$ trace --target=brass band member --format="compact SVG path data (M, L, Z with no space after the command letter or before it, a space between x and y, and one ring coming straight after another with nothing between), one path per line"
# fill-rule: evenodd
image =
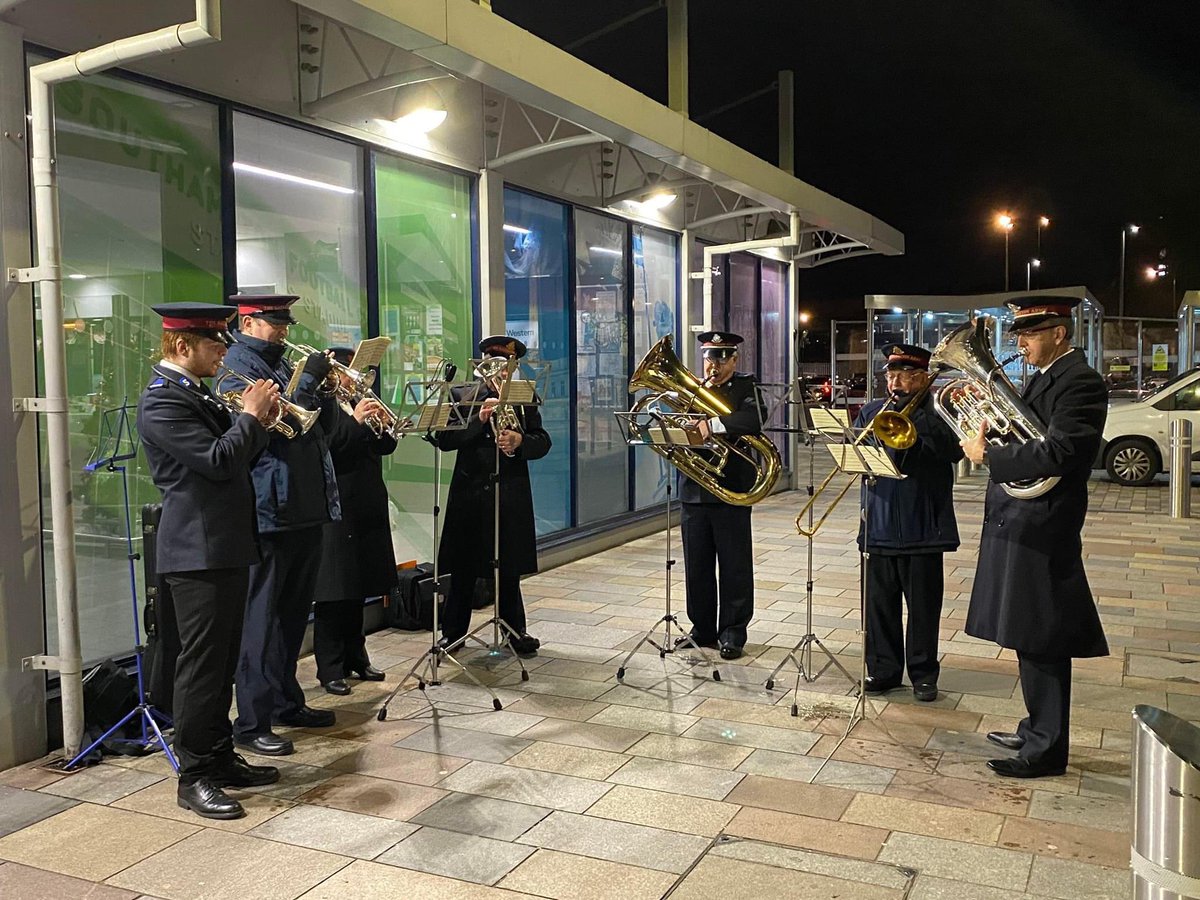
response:
M929 702L937 699L940 668L938 657L938 632L944 592L943 554L958 549L959 537L953 507L953 464L964 456L956 434L934 411L932 397L927 394L923 402L909 414L917 435L915 445L904 450L885 449L905 479L880 478L869 488L863 488L868 519L859 529L858 546L868 552L866 621L867 693L881 693L899 686L906 666L916 700ZM889 399L875 401L862 408L854 427L863 428L889 403L900 409L930 383L930 351L912 344L892 344L883 348ZM902 621L902 598L908 603L907 641Z
M386 432L377 434L366 424L370 417L384 412L381 402L368 396L351 407L341 404L329 436L330 450L336 474L342 513L342 520L325 524L322 559L314 607L314 649L318 679L328 693L344 696L352 691L345 679L352 675L361 680L382 681L385 673L371 665L363 634L364 598L388 595L397 582L396 563L392 544L387 488L383 478L382 458L395 452L398 440ZM340 346L329 351L336 361L349 367L354 351ZM350 387L350 377L340 375L344 387Z
M753 611L754 594L751 507L728 504L689 478L682 478L679 491L682 506L681 533L684 551L688 618L691 622L691 637L700 647L719 647L721 658L733 660L742 656ZM733 413L701 421L697 429L706 441L711 434L745 435L761 433L764 414L755 376L736 372L738 348L744 337L730 332L712 331L699 334L706 386L728 403ZM755 481L755 465L732 453L720 478L721 485L735 491L746 491Z
M968 634L1016 651L1027 714L1013 734L994 732L987 736L993 743L1019 752L1015 758L990 760L988 766L1001 775L1026 778L1063 774L1068 760L1072 657L1107 656L1108 648L1082 562L1081 534L1088 503L1087 480L1099 449L1107 412L1107 394L1102 377L1088 365L1083 353L1069 345L1073 335L1072 309L1079 300L1071 297L1030 296L1013 301L1014 321L1011 328L1035 373L1025 387L1021 398L1046 424L1045 440L989 446L983 430L962 445L967 458L990 467L978 565L965 629ZM1031 499L1012 498L999 486L1008 482L1057 476L1061 480L1042 496Z
M309 708L296 678L296 667L312 603L320 561L323 525L341 517L336 480L324 432L336 412L336 404L329 397L323 401L316 391L330 371L329 359L315 352L303 364L304 372L292 399L307 410L322 409L321 418L309 431L290 440L274 434L252 470L256 498L262 560L252 567L236 682L238 715L234 726L236 743L262 755L286 755L293 752L292 740L272 732L274 723L299 727L327 727L335 724L334 712ZM294 321L289 308L300 298L294 295L236 296L241 330L225 361L230 369L251 378L270 380L285 388L294 372L282 343Z
M250 765L234 751L229 712L250 567L259 561L250 467L269 442L265 425L278 398L278 386L260 379L241 392L244 412L233 418L202 381L215 375L227 351L227 324L235 309L206 303L170 303L152 307L163 319L162 358L139 401L137 426L153 481L163 495L156 565L170 589L166 601L173 604L180 641L174 684L174 748L179 764L178 805L206 818L231 819L245 815L240 803L223 792L222 788L266 785L279 780L275 767Z
M493 428L493 417L499 407L499 383L481 378L474 383L455 387L452 395L457 402L484 402L473 410L467 429L440 431L435 441L442 450L458 450L449 491L439 553L439 570L452 576L442 622L443 639L449 646L467 634L476 578L493 579L490 563L494 546L494 498L491 485L499 456L498 480L500 495L499 612L502 619L519 635L509 640L514 652L523 657L535 656L541 642L526 633L526 619L520 587L520 576L537 572L536 534L528 462L543 458L551 448L551 438L543 428L537 405L512 406L520 429ZM524 358L527 349L522 342L507 336L491 336L481 341L478 348L482 358Z

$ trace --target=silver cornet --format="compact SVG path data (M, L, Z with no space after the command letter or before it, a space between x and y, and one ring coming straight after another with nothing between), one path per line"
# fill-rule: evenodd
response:
M299 434L307 433L319 418L320 410L308 410L279 396L272 408L266 427L289 439L295 438ZM216 398L233 412L239 414L245 411L240 390L214 391ZM256 380L231 369L223 364L218 364L217 373L218 381L228 377L243 383L247 387L254 385ZM283 419L289 415L301 425L299 431Z
M364 371L357 370L341 363L332 357L327 357L331 367L329 374L317 390L322 396L336 396L341 400L352 404L358 399L368 395L375 381L375 372L369 369ZM299 344L284 340L283 345L289 350L305 358L315 354L326 355L321 351L308 345ZM341 380L344 375L352 383L349 389L344 387Z

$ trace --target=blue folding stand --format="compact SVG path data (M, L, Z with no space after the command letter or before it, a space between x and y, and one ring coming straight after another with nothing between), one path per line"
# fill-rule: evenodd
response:
M118 464L137 457L139 440L130 426L129 413L137 408L127 404L103 412L100 441L92 458L83 470L94 473L101 469L120 473L123 491L129 576L132 604L138 704L95 741L62 766L62 770L71 771L96 748L135 717L140 717L141 737L117 739L119 743L131 744L147 749L160 746L177 774L180 766L163 734L163 729L173 727L172 719L148 703L145 695L143 671L143 654L145 649L141 642L135 562L142 557L134 552L130 512L127 466Z

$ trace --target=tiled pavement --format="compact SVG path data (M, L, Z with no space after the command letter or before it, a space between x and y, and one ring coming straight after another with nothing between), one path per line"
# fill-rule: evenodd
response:
M161 757L115 760L68 778L26 766L0 774L0 896L19 898L408 898L721 898L761 897L950 900L1121 898L1128 892L1129 709L1144 701L1200 721L1200 683L1189 669L1200 657L1200 526L1134 510L1159 507L1144 494L1097 482L1083 545L1114 656L1075 665L1072 766L1064 776L1030 782L1003 781L986 770L988 729L1012 729L1022 710L1013 655L962 634L982 512L980 480L973 479L956 489L965 548L947 558L947 601L942 622L943 696L933 704L915 704L909 691L892 692L840 746L850 687L834 669L801 688L798 718L789 715L795 670L788 668L773 692L762 686L769 671L804 633L805 551L792 526L799 494L772 498L755 509L757 608L748 658L722 666L719 684L703 666L644 652L631 663L623 686L614 677L623 653L661 613L664 590L661 534L531 578L524 584L532 629L544 643L524 682L511 661L471 660L472 670L498 692L505 710L492 712L490 696L460 679L429 690L432 708L413 690L398 698L386 723L375 719L380 698L428 645L423 635L380 633L369 638L373 659L392 676L388 684L357 684L346 699L312 691L311 702L339 709L335 729L293 733L298 753L283 760L281 783L241 795L249 816L233 822L207 822L179 809ZM852 542L855 510L844 503L815 541L813 632L853 670L857 667L857 559ZM303 661L302 676L313 682L312 660ZM682 582L672 592L682 606Z

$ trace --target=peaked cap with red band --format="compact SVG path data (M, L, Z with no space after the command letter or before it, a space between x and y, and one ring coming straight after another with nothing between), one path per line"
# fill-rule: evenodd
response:
M479 343L478 348L480 355L487 355L522 358L527 354L527 348L525 344L513 337L504 335L495 335L484 338Z
M697 337L701 344L701 355L708 356L726 357L738 352L738 346L745 340L742 336L735 333L715 330L701 333Z
M1010 334L1033 329L1066 323L1070 321L1073 309L1082 301L1077 297L1052 295L1035 295L1015 298L1006 304L1014 313L1014 318L1009 328Z
M296 324L296 320L291 313L291 306L302 298L297 295L283 294L261 295L235 294L229 297L230 302L236 303L239 316L252 316L266 320L275 324Z
M890 371L927 371L931 355L930 351L916 345L894 343L885 345L880 349L886 359L886 369Z
M207 303L185 302L173 302L151 306L152 310L162 317L162 324L164 331L187 331L200 333L215 340L225 341L228 330L229 321L235 313L234 307Z

